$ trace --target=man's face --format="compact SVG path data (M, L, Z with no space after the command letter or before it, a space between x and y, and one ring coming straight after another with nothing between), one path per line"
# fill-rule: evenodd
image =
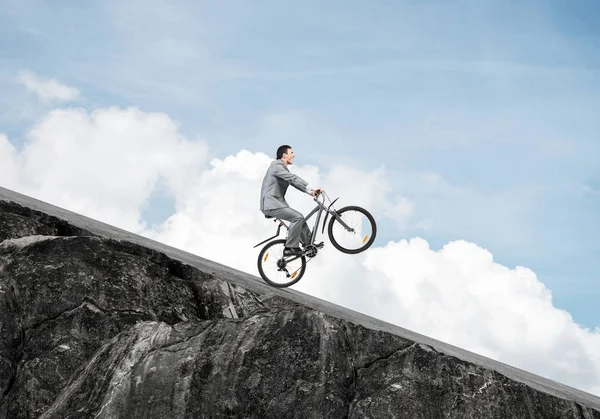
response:
M293 164L294 154L293 150L290 147L287 152L282 155L282 159L285 163L289 165Z

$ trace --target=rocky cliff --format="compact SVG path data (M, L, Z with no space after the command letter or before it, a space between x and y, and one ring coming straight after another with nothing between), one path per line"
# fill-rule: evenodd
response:
M157 249L159 245L146 246L103 229L101 223L57 217L10 200L0 201L0 418L447 418L600 418L599 398L538 378L518 379L518 370L490 368L483 362L470 362L459 350L390 332L348 315L344 310L315 301L306 305L296 292L272 289L256 280L204 261L188 263Z

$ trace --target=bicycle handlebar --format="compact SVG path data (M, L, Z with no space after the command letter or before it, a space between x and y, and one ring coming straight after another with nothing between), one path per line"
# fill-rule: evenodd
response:
M323 202L324 204L326 195L325 191L317 191L314 196L313 199L316 201L318 201L320 197L323 197Z

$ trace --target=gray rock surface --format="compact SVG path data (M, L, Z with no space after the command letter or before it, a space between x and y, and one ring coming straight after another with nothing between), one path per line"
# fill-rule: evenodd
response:
M288 290L275 290L237 272L197 258L188 264L156 246L123 239L127 234L107 234L96 224L75 223L9 200L0 202L0 418L386 418L600 418L599 398L419 336Z

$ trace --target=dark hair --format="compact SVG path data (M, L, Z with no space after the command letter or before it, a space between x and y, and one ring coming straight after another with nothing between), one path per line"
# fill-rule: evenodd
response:
M277 150L277 151L276 155L277 159L281 159L283 155L287 153L289 149L293 148L292 147L288 145L281 145Z

